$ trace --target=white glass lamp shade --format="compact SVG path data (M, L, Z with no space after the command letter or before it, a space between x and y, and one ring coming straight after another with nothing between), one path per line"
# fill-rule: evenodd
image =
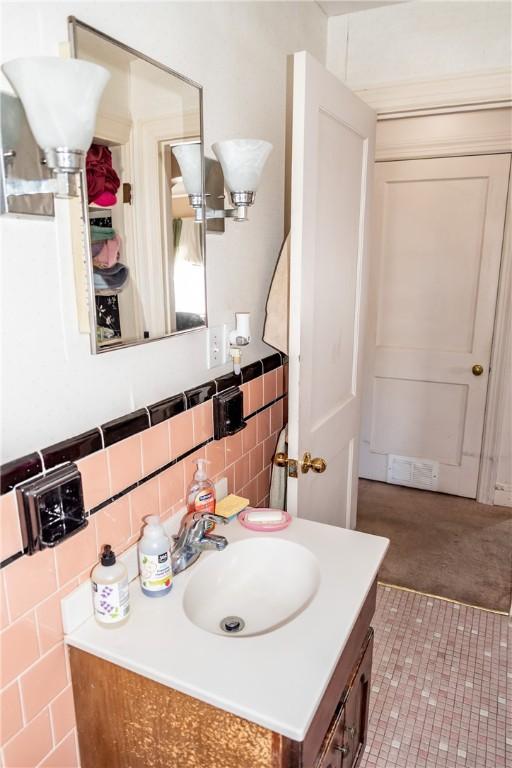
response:
M172 150L179 164L185 188L188 194L197 196L202 194L202 169L201 144L182 144L184 145L174 146Z
M262 172L266 161L273 147L271 143L262 140L248 139L236 139L218 142L212 145L212 149L220 163L224 174L226 187L231 192L256 192L260 182Z
M63 59L56 57L31 57L12 60L2 65L2 69L23 103L29 124L35 139L42 149L65 148L71 150L88 151L93 138L97 112L101 96L110 75L107 69L92 63L76 59Z

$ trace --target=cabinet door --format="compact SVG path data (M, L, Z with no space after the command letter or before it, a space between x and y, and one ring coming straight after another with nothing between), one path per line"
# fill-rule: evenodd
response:
M347 688L340 702L338 712L324 740L324 746L319 755L315 768L355 768L360 761L366 744L369 704L369 694L371 675L373 644L373 629L370 628L365 640L359 662Z
M326 745L319 758L319 762L316 763L315 768L342 768L343 753L345 749L343 743L345 728L345 710L342 708L325 740Z
M367 737L370 686L372 662L373 642L373 631L371 628L367 641L366 647L359 666L350 686L344 706L344 727L342 739L338 741L341 758L340 768L355 768L359 763L363 753Z

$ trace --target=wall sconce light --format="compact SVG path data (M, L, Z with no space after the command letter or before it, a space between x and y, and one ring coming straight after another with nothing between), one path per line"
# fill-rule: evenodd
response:
M105 68L83 60L52 57L30 57L12 60L2 65L3 71L22 102L30 128L37 143L44 151L46 165L53 171L53 179L24 180L9 177L9 160L13 158L18 150L15 146L2 146L6 195L26 195L52 192L57 197L67 198L77 196L76 174L84 170L86 153L92 141L100 98L111 74Z
M241 362L242 354L239 347L248 345L251 339L250 326L250 313L243 312L241 313L235 313L236 323L235 329L229 333L230 355L233 361L234 373L239 375L241 370Z
M212 209L203 199L202 186L201 146L197 144L185 144L173 147L173 151L179 163L185 188L189 196L190 205L195 209L195 222L202 223L205 210L206 219L219 218L231 218L240 222L248 220L248 207L253 205L265 163L273 147L269 142L261 140L245 139L236 139L214 143L212 148L222 168L226 187L229 191L233 208L217 210ZM208 177L209 165L215 161L205 157L205 181Z

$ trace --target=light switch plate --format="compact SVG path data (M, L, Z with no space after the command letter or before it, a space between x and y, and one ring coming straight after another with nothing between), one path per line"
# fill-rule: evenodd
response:
M225 352L224 329L224 325L209 327L208 330L208 368L212 368L220 366L225 363Z

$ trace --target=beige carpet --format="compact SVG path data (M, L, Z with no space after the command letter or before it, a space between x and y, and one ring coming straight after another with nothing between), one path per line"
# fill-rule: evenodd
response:
M512 508L482 505L472 500L360 479L357 530L389 537L391 544L379 574L379 579L384 582L490 609L509 612L512 595Z

